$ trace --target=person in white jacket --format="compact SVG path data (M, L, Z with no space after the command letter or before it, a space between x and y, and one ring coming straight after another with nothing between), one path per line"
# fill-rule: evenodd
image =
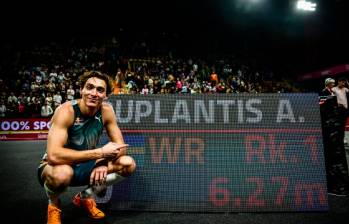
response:
M52 108L49 104L47 100L45 100L45 102L43 106L41 108L41 117L49 117L53 114L53 110Z

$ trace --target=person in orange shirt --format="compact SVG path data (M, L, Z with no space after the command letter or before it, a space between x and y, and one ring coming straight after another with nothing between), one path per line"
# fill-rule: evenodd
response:
M210 80L212 84L212 86L216 86L214 85L218 84L219 81L217 73L216 74L215 70L213 70L210 76Z

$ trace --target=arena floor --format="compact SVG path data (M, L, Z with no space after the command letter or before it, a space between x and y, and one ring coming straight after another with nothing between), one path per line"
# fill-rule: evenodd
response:
M338 197L329 195L329 202L330 210L327 212L318 212L266 213L177 213L155 212L141 212L108 210L106 205L104 209L107 215L106 219L99 221L94 221L88 218L83 212L72 205L70 200L73 195L81 189L71 187L62 199L62 223L66 224L93 223L124 224L165 224L169 223L186 224L192 223L199 224L210 224L214 223L221 224L245 223L252 224L256 223L263 224L278 224L282 223L307 224L315 224L346 223L349 218L349 197ZM31 223L42 224L46 223L46 215L47 201L45 193L37 181L36 172L37 165L40 159L47 141L30 141L12 142L0 141L0 177L2 181L0 191L2 198L1 203L1 213L12 223Z

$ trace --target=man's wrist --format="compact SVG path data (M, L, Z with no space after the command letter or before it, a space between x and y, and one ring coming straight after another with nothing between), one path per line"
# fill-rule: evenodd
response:
M105 157L104 152L104 148L102 147L100 148L101 154L101 158L104 158Z

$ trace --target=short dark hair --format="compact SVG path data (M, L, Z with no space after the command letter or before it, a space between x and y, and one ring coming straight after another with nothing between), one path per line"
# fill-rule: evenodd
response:
M113 86L111 80L109 76L98 71L89 71L85 72L79 77L80 87L83 88L89 78L95 77L104 80L106 84L106 94L108 95L112 92L113 88Z
M344 77L341 77L337 80L340 81L346 81L348 80Z

